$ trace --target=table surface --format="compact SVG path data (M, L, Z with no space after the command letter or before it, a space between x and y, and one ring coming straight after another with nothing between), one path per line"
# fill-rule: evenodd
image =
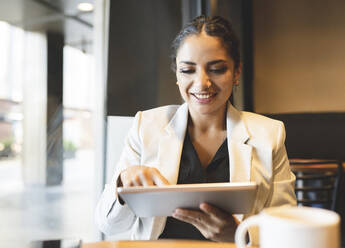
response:
M206 241L200 241L178 240L157 240L155 241L106 241L91 243L86 243L82 245L82 248L236 248L236 245L233 243L221 243ZM256 247L251 247L254 248Z

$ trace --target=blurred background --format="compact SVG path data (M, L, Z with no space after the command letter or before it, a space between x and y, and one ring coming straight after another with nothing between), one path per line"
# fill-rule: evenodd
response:
M234 103L238 109L261 113L284 121L287 131L286 143L289 157L345 160L345 71L342 67L345 63L345 19L344 14L345 2L340 0L260 0L180 0L172 1L150 0L0 0L0 247L17 247L32 240L71 237L78 237L86 242L102 239L101 235L95 228L93 218L94 208L107 176L105 162L106 150L106 116L112 115L133 116L137 111L164 105L181 103L174 73L170 69L170 44L183 25L199 14L222 15L231 21L241 40L243 70L239 89L235 92Z

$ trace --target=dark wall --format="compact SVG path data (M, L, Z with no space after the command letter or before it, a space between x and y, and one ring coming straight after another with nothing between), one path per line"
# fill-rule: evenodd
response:
M181 28L181 1L171 1L149 0L142 1L132 0L118 0L116 1L111 1L110 12L108 66L107 95L107 115L133 115L139 110L147 109L166 104L180 103L180 97L175 83L176 81L174 73L170 69L170 61L169 57L170 49L170 43Z
M253 41L252 4L252 0L218 0L216 9L214 15L219 15L226 18L231 21L235 31L239 37L241 46L241 58L242 68L240 88L242 88L240 92L235 93L235 103L238 108L248 111L253 111Z
M270 114L269 117L283 121L286 128L286 145L288 154L290 158L306 158L329 159L337 159L345 161L345 113L297 113L295 114Z

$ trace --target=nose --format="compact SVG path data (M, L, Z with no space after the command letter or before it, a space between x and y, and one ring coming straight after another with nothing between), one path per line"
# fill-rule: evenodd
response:
M211 86L211 82L207 73L205 70L200 70L197 74L196 72L196 77L194 81L195 85L201 90L203 90L207 89Z

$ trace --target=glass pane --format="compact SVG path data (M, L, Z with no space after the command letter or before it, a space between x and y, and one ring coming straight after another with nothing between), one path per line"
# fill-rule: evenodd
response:
M63 111L63 138L58 131L58 127L52 127L48 117L50 96L54 81L50 79L48 63L54 64L49 59L49 37L44 30L28 30L0 21L0 165L0 247L23 247L27 243L33 240L58 239L71 237L80 238L85 242L96 240L99 234L94 225L95 187L94 173L95 141L93 128L94 118L94 58L92 54L81 51L79 44L71 46L63 44L63 84L61 88L63 99L60 106ZM62 182L52 186L46 186L49 163L49 154L59 147L51 147L47 140L48 132L56 133L57 137L62 139L63 149Z

